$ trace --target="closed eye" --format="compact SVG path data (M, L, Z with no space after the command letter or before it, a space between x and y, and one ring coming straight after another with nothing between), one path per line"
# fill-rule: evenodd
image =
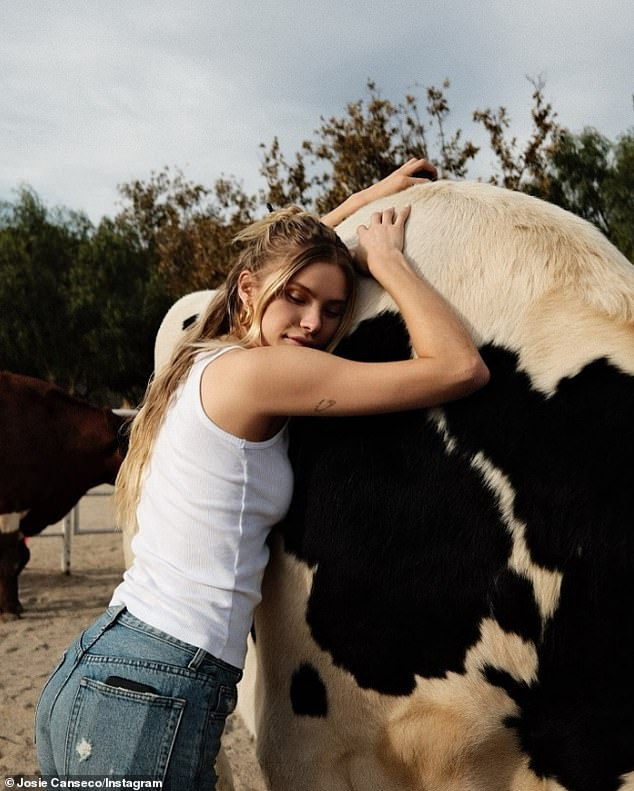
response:
M325 308L325 314L330 318L342 318L345 308L342 306L333 306Z
M311 294L295 288L284 290L284 298L292 304L299 305L306 305L314 298ZM329 318L340 318L344 315L346 307L346 300L332 300L326 302L322 310L325 316Z
M301 305L306 303L306 299L301 295L297 293L286 291L285 294L287 300L294 304L298 304Z

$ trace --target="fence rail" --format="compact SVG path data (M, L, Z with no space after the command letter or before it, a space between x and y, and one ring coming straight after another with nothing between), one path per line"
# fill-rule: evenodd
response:
M42 538L62 538L61 571L66 574L70 574L71 568L71 559L72 537L79 535L104 534L119 532L114 524L110 527L81 529L81 502L87 497L111 497L114 490L104 491L97 487L88 491L66 516L59 522L47 527L45 531L31 538L30 540Z
M103 490L99 487L95 487L87 492L73 508L61 521L50 526L42 533L33 538L45 538L50 537L63 539L61 562L61 569L63 573L70 574L71 566L71 558L72 536L77 535L104 534L117 532L117 528L113 524L110 528L92 529L81 529L80 522L80 505L85 497L104 496L112 496L113 490L111 486L108 490ZM138 413L136 409L113 409L113 413L126 417L132 417ZM59 525L59 530L54 529Z

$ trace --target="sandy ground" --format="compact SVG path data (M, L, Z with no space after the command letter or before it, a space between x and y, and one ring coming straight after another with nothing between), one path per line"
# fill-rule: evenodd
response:
M0 678L0 786L5 787L4 776L37 775L37 765L33 740L33 724L35 705L40 691L62 652L77 634L97 616L108 603L111 592L120 579L123 568L123 558L120 535L106 532L73 536L71 544L71 574L66 575L61 572L63 538L47 535L61 530L55 526L30 540L31 560L20 576L20 598L25 611L19 620L0 622L0 655L2 659ZM255 757L253 741L238 715L228 721L223 741L233 773L235 791L266 791ZM87 496L79 503L80 531L109 530L112 524L111 498L107 496ZM112 491L106 486L96 490L108 494Z

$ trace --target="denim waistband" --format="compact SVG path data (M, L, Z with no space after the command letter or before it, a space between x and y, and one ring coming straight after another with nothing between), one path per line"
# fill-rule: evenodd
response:
M242 678L242 670L233 666L214 656L202 648L189 644L151 625L131 614L124 605L109 606L106 610L87 632L86 636L90 638L89 643L84 646L84 650L88 650L104 632L117 623L163 642L188 654L191 658L187 665L189 669L204 672L220 669L235 676L235 684Z

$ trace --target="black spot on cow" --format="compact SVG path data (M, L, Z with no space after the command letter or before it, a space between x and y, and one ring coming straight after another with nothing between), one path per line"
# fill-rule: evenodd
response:
M397 314L385 312L376 317L362 322L352 334L341 341L336 350L338 356L363 362L387 362L395 360L403 360L411 357L411 349L409 336L403 319Z
M527 544L536 563L563 573L559 605L538 644L538 682L532 686L515 723L522 746L532 758L532 767L541 776L558 776L564 786L580 790L619 788L605 779L633 770L631 735L634 731L634 620L631 615L631 603L634 599L634 490L632 486L634 435L634 379L603 359L593 360L574 376L563 379L549 398L531 388L528 378L517 370L517 358L501 349L487 349L484 356L494 373L488 391L445 408L450 428L467 451L482 450L509 478L516 493L515 514L526 523Z
M511 351L490 345L480 349L492 374L487 388L441 408L452 443L448 446L431 410L371 417L303 419L292 421L291 452L296 478L294 499L282 530L286 549L316 568L307 608L307 621L316 643L363 686L385 694L407 694L415 688L415 677L444 677L449 671L463 673L466 651L478 641L480 620L491 616L505 629L536 645L539 678L527 686L494 669L485 670L489 681L503 687L519 705L518 715L510 722L537 775L554 778L575 791L617 789L619 775L633 771L631 735L634 731L634 620L630 612L634 595L633 463L634 433L634 378L604 359L593 359L575 375L562 379L551 395L537 391ZM532 562L562 575L560 598L553 616L542 624L529 582L509 571L511 540L498 509L496 496L471 462L480 453L511 482L514 516L523 524ZM404 359L410 355L408 338L398 317L387 314L363 323L339 350L346 357L369 360Z
M517 634L526 641L536 642L541 638L542 622L534 596L532 585L530 581L509 569L504 569L492 580L489 595L490 608L492 617L496 620L500 627L507 632Z
M634 415L631 408L634 396L634 378L620 371L603 359L592 361L575 376L562 379L553 395L548 398L533 388L527 375L518 371L517 357L502 349L490 347L481 351L494 375L487 388L466 399L447 405L445 409L450 428L466 452L483 451L490 460L510 478L515 494L515 515L527 524L527 539L533 560L544 567L557 570L569 568L572 559L591 553L600 562L615 563L617 568L630 564L634 554L634 533L623 516L634 508L634 487L630 486L632 473L631 450L634 445ZM604 508L609 499L611 508Z
M525 704L530 688L528 684L517 679L507 672L495 667L488 665L483 668L483 673L488 682L492 685L504 689L513 700L521 706ZM517 723L517 718L512 717L508 717L505 724L509 727L514 727Z
M182 330L184 331L186 330L197 321L199 314L194 314L182 320Z
M449 671L462 672L466 650L478 640L480 620L489 614L488 593L491 579L506 567L512 545L500 518L495 500L469 462L469 454L447 451L443 437L425 410L391 415L295 421L291 434L291 452L296 478L294 501L282 529L287 549L310 564L319 563L308 604L307 619L316 643L330 652L335 662L353 674L360 686L389 694L407 694L415 687L415 676L442 677ZM363 324L340 351L346 356L359 358L358 349L372 350L379 359L404 359L410 356L409 341L399 318L387 314ZM451 493L443 499L436 496L439 491Z
M290 690L290 697L293 710L296 715L316 717L326 717L328 712L327 692L324 684L318 672L314 666L308 663L304 663L293 673Z

